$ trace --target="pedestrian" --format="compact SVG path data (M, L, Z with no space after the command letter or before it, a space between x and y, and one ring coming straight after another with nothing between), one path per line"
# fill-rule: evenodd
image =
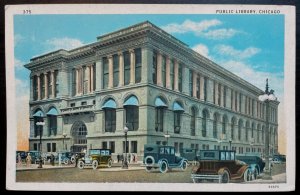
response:
M117 161L119 164L120 159L120 155L118 153L117 157Z
M26 158L26 163L27 167L30 167L32 159L30 154L29 152Z
M133 161L135 164L136 161L136 157L134 153L133 155Z
M22 161L20 153L19 152L17 157L18 163L18 167L21 167L22 165Z
M77 167L78 161L78 154L75 154L75 167Z
M55 158L53 154L51 154L50 161L51 165L54 166L54 162Z

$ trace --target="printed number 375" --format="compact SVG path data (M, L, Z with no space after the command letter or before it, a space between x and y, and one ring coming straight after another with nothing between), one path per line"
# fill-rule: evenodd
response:
M23 14L31 14L31 10L23 10Z

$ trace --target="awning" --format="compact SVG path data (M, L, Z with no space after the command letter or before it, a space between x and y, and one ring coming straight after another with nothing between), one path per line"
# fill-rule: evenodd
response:
M173 106L173 110L176 111L183 111L184 113L184 110L181 105L177 102L174 102Z
M136 97L135 96L131 96L131 97L127 99L123 105L124 106L138 106L138 101Z
M36 112L33 116L34 117L43 117L44 115L42 111L40 110Z
M47 113L47 115L58 115L58 113L56 109L55 108L51 108Z
M168 107L160 97L157 97L155 100L155 106L158 107Z
M116 108L116 104L114 100L110 99L106 101L102 107L102 109L109 108L117 109Z

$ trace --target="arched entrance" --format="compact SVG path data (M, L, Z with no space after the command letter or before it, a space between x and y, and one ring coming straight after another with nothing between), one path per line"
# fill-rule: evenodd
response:
M72 126L71 130L71 134L73 143L71 147L71 151L76 152L82 152L82 151L87 149L87 138L86 140L87 130L86 125L81 121L76 121Z

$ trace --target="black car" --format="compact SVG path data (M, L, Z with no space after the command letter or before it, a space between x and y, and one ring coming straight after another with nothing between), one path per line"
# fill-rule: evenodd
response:
M236 159L244 162L249 165L251 171L253 176L253 179L257 179L257 176L261 174L263 171L265 166L265 162L259 157L254 155L236 155Z
M274 155L273 156L273 160L272 158L273 163L285 163L286 161L286 155L276 154Z

